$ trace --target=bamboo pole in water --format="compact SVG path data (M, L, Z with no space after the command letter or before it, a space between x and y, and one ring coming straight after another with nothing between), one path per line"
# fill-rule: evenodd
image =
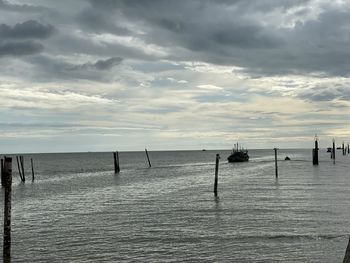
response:
M318 140L316 136L315 138L315 147L313 151L313 165L319 165L318 150L319 152L318 144Z
M335 139L333 139L333 147L332 152L333 164L335 164L335 151L336 153L335 144Z
M4 204L4 219L3 242L3 256L4 262L9 262L11 257L11 201L12 179L12 158L10 157L5 157L4 160L4 185L5 189Z
M119 157L119 153L117 150L116 154L117 160L117 170L119 174L120 171L120 166Z
M22 181L25 182L25 178L24 165L24 157L22 156L20 156L20 160L22 172Z
M32 180L33 182L35 178L34 175L34 169L33 160L31 157L31 164L32 176Z
M147 149L145 149L145 151L147 158L149 166L149 168L151 168L151 164L149 156Z
M117 152L113 152L114 167L114 170L115 174L118 173L117 156L116 158L117 154Z
M217 197L218 195L217 186L218 188L218 175L219 165L219 161L220 157L219 154L216 154L216 159L215 172L214 187L214 196Z
M278 178L278 172L277 157L277 152L278 148L274 148L275 156L275 177Z
M19 174L21 181L23 181L23 177L22 176L20 162L18 156L16 156L16 158L18 169Z

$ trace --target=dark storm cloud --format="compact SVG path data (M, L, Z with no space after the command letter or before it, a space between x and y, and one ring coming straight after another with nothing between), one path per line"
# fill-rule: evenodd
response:
M169 53L169 58L175 60L192 60L203 61L216 64L232 65L244 67L246 72L256 75L295 74L306 74L312 72L324 72L331 75L347 75L350 69L350 53L347 48L350 43L350 30L348 26L350 17L349 10L325 6L316 19L311 19L290 28L282 27L278 24L266 24L261 18L270 12L275 12L274 15L282 17L289 12L294 12L294 17L305 17L313 10L308 5L312 1L290 0L285 1L273 0L265 0L259 1L245 0L227 1L221 0L203 1L195 0L191 1L139 0L102 1L90 0L92 10L97 10L99 14L105 21L117 14L130 23L141 26L145 33L139 36L148 43L175 49L173 53ZM182 48L181 52L177 52L178 48Z
M66 62L55 58L51 58L47 56L41 55L40 55L29 58L31 59L26 60L33 65L32 74L37 80L46 81L50 81L63 80L63 81L75 79L82 79L94 81L98 81L105 82L110 80L106 75L112 68L120 64L124 60L119 57L114 57L107 59L103 60L99 60L93 63L89 62L87 63L75 64Z
M67 34L56 35L54 39L49 39L47 42L57 53L65 55L78 54L85 54L102 57L109 57L120 56L133 59L144 61L151 61L158 60L159 56L147 53L143 50L129 45L124 45L120 43L113 43L101 40L102 41L98 42L93 39L79 35L75 34Z
M213 2L225 4L229 6L235 5L242 9L244 9L247 11L251 10L258 11L262 11L264 12L273 10L278 8L283 10L284 11L290 8L295 7L296 7L308 4L312 0L282 0L284 1L278 0L258 0L260 1L252 0L232 0L234 1L228 0L208 0L208 2Z
M77 20L79 23L84 29L98 33L112 33L118 35L127 35L131 33L127 28L118 25L113 21L107 17L102 13L102 14L97 11L99 10L91 9L85 9L77 16Z
M216 64L241 67L243 72L250 76L255 77L270 75L305 74L312 72L321 72L329 75L348 76L350 69L350 52L348 48L350 41L350 14L347 8L341 9L334 5L329 7L325 4L317 6L322 10L311 19L302 20L316 9L311 6L316 4L311 0L263 0L259 1L247 0L202 0L180 1L154 0L90 0L88 1L78 1L73 5L62 2L58 4L57 13L61 12L61 16L57 15L53 18L45 16L49 24L38 22L31 16L28 21L11 26L4 24L0 26L0 35L13 38L48 38L55 31L50 23L56 25L58 33L51 39L45 39L46 52L53 52L57 55L69 56L79 54L86 54L99 57L122 57L140 62L165 60L177 62L188 61L198 61ZM16 4L0 0L0 8L21 11L48 8L23 4ZM137 40L140 45L129 45L125 39L120 43L104 33L120 37L129 37ZM302 22L285 27L280 24L284 16L294 18L300 18ZM148 44L163 48L167 52L153 53L147 50ZM108 62L101 63L94 67L108 67ZM54 9L55 4L49 3L49 7ZM63 14L65 9L69 15ZM265 22L265 18L271 19Z
M120 64L121 63L123 59L119 57L115 57L104 60L98 60L95 64L94 62L93 66L100 70L109 70L113 67Z
M231 14L225 11L225 8L215 6L211 1L164 1L160 0L146 1L97 1L91 0L93 10L97 10L106 17L116 12L121 15L123 15L125 19L137 22L141 21L149 25L148 31L144 38L149 42L154 42L160 45L171 46L177 43L191 50L201 50L214 52L216 50L220 51L228 46L239 47L243 47L270 48L280 44L281 40L267 31L258 23L254 21L245 21L236 14L236 12ZM223 12L220 14L215 12ZM215 15L215 19L211 18Z
M67 65L66 69L67 68L71 70L78 70L91 69L95 69L103 71L109 70L113 68L113 67L118 65L124 60L120 57L113 57L105 60L99 60L94 63L88 63L75 65L70 67Z
M264 33L260 27L255 25L232 25L228 26L223 24L211 34L213 41L220 45L235 46L242 48L271 48L278 47L282 41L277 39L270 36L266 33Z
M30 41L26 41L24 42L8 42L1 44L0 42L0 57L5 56L21 56L30 55L42 52L44 48L40 43L38 43Z
M45 25L38 22L34 20L31 20L11 26L4 24L0 24L0 37L3 38L13 38L17 39L32 38L36 38L40 39L49 37L54 33L55 29L52 25L49 24Z

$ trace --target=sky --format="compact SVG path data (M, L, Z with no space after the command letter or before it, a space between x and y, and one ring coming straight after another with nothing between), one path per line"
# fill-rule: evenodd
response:
M305 0L75 0L0 0L0 153L19 152L112 151L151 150L230 149L238 141L247 148L311 148L317 133L321 147L329 147L334 136L338 144L350 141L350 1Z

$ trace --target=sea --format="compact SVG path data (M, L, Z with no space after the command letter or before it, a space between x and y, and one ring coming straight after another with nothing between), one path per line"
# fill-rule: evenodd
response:
M274 150L249 150L250 161L242 163L227 163L230 151L224 150L172 151L148 151L152 167L149 167L145 152L119 152L120 174L114 174L113 152L24 154L26 182L21 183L15 158L13 160L12 211L12 262L269 262L342 262L349 239L350 229L350 155L343 156L341 151L337 151L335 165L325 149L320 149L318 166L313 166L311 149L278 149L278 178L275 177ZM214 196L215 157L218 152L220 156L218 183L218 197ZM3 216L4 190L1 188L0 212ZM32 181L30 158L34 161L35 180ZM285 161L286 156L290 157L291 161Z

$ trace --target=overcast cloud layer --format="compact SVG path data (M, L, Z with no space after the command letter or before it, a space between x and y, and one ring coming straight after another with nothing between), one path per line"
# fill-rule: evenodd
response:
M77 0L73 1L35 0L0 0L0 107L2 113L0 119L0 146L3 152L107 151L112 150L142 150L146 145L150 150L231 148L237 140L249 148L284 147L311 147L314 135L318 134L322 147L327 147L334 136L339 143L349 141L350 73L350 1L304 0L128 0Z

